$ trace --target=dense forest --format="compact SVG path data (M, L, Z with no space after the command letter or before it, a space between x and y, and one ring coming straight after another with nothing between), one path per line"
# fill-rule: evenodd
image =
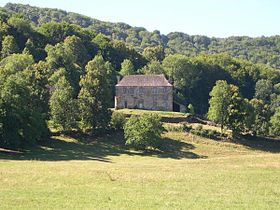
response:
M280 129L280 74L278 61L280 46L277 46L277 37L263 38L234 37L226 39L218 39L199 36L190 36L180 33L172 33L166 36L162 35L157 31L151 33L142 28L133 28L125 24L116 24L103 22L76 14L54 9L41 9L24 5L14 4L8 4L0 13L0 144L18 146L27 143L35 143L49 134L48 126L52 126L59 130L65 131L74 129L83 132L100 132L110 127L111 115L109 108L113 106L114 87L118 76L133 74L164 74L174 85L174 97L176 101L191 108L194 113L208 118L239 133L249 133L253 135L280 135Z
M207 54L226 53L234 57L249 60L254 63L263 63L275 68L280 68L280 36L263 37L253 38L244 36L240 37L218 38L210 38L206 36L195 35L193 36L183 33L177 32L173 32L166 35L161 34L158 30L151 32L142 27L132 27L124 23L115 23L105 22L78 14L70 12L69 13L62 10L33 7L26 5L9 3L5 7L6 10L11 13L22 13L37 26L40 26L50 21L63 22L79 25L79 26L93 30L97 33L101 33L113 40L120 40L125 42L127 46L132 46L136 51L141 52L148 47L161 46L165 49L165 53L168 54L180 53L189 56L194 56L203 53Z

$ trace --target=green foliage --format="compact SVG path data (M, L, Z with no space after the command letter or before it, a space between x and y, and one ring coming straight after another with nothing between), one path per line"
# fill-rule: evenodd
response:
M26 79L26 83L21 85L26 88L33 105L43 120L50 120L50 94L60 79L65 78L73 90L71 98L78 101L79 107L79 112L82 112L80 126L85 129L106 128L110 119L110 113L107 108L112 106L114 89L117 79L117 70L121 75L138 74L165 74L168 79L174 86L174 101L183 104L192 104L197 114L205 115L209 111L209 116L216 121L238 133L243 132L249 132L259 135L267 135L270 117L280 105L280 71L274 68L280 68L279 44L280 40L278 36L257 38L239 37L232 37L224 39L209 38L204 36L192 36L182 33L171 33L166 36L157 31L149 32L145 29L140 27L132 27L123 23L113 23L103 22L73 13L68 13L60 10L44 9L18 4L7 4L6 9L0 10L0 35L1 41L0 84L4 84L10 77L20 73ZM227 86L229 95L225 99L227 107L224 114L218 110L223 107L220 102L216 102L209 93L217 80L223 80L232 85ZM98 54L102 55L102 61L89 62L89 59ZM58 98L63 96L71 97L65 91L57 94ZM209 97L216 107L209 109L208 101ZM94 69L85 71L85 67L88 62L87 69ZM14 54L22 51L24 54ZM254 96L257 101L251 100ZM192 106L188 109L193 112ZM4 123L0 122L1 129Z
M195 114L194 108L192 104L189 104L187 107L188 112L193 115Z
M210 97L209 103L210 105L208 113L208 118L220 124L222 132L225 125L233 131L233 134L239 134L245 131L252 122L250 121L251 119L250 113L252 110L248 101L243 98L240 94L239 89L237 86L227 84L227 81L217 81L215 85L210 93L211 99Z
M113 112L112 114L111 121L110 123L112 128L116 130L123 130L124 126L126 122L126 118L124 114L120 112Z
M143 53L144 58L145 58L149 61L155 60L160 61L162 61L164 59L165 55L164 49L163 47L159 45L159 46L152 47L148 47L144 49L142 55Z
M22 33L26 35L32 33L33 29L32 30L30 21L21 14L16 14L18 13L11 15L7 21L9 25L15 28L16 28L17 31Z
M2 43L1 58L4 58L14 53L20 52L19 51L19 49L15 40L13 36L9 35L4 37Z
M121 69L119 73L121 73L119 74L123 76L127 75L131 75L135 74L135 72L133 64L129 59L125 59L121 64Z
M132 27L124 23L114 23L106 22L94 19L75 13L68 13L62 10L42 8L32 7L28 5L14 4L8 4L4 7L10 12L22 13L38 26L41 26L40 32L48 37L52 44L63 41L68 35L77 35L76 30L71 24L76 24L84 28L88 28L98 33L101 33L109 37L113 40L117 40L124 41L128 46L132 46L138 51L145 51L145 56L148 60L157 58L161 62L163 50L169 54L179 53L188 56L195 56L202 53L211 54L226 53L233 57L249 60L253 63L263 63L275 68L280 68L280 63L279 48L280 38L277 36L252 38L244 36L239 36L224 38L211 38L204 36L195 35L193 36L178 32L173 32L163 36L158 30L150 32L141 27ZM62 23L54 23L56 22L64 22ZM102 54L105 59L105 54Z
M227 83L226 81L217 81L215 85L210 93L211 98L209 102L210 105L208 113L208 118L220 124L223 131L224 126L227 125L229 118L228 108L231 102L231 92L230 87Z
M111 92L110 87L110 78L112 71L111 66L109 62L105 62L101 55L97 55L94 59L87 64L86 69L86 74L81 77L80 84L81 89L78 96L79 102L79 115L81 118L81 127L83 130L101 128L106 128L110 122L111 114L109 109L110 105Z
M23 72L19 72L12 75L7 78L4 83L1 83L0 88L0 140L1 144L13 147L23 146L24 145L33 144L47 134L48 131L44 117L40 112L39 108L32 99L30 90L28 88L28 84Z
M273 92L273 85L271 81L270 80L266 80L262 79L256 82L255 93L255 98L262 100L266 102L270 101L270 96Z
M73 89L70 84L67 80L65 76L63 76L59 78L59 79L53 87L54 89L51 94L50 100L49 101L50 105L50 109L51 119L52 120L55 127L61 130L70 130L74 128L76 128L76 122L78 111L77 103L76 102L73 97Z
M155 114L144 114L139 117L140 116L132 116L126 123L124 127L124 132L126 143L126 145L131 146L137 149L145 149L149 147L157 148L160 147L161 141L161 135L164 130L159 116Z
M48 55L46 59L47 64L48 63L50 70L51 68L51 72L56 72L56 69L62 68L60 67L65 68L66 72L66 76L71 85L74 89L74 94L77 95L79 90L79 82L80 76L82 73L82 69L77 65L76 64L77 58L68 45L67 41L66 39L66 43L59 43L54 46L50 45L46 45L46 51Z
M271 117L270 121L271 125L270 129L270 133L275 136L280 136L280 110L279 106L276 110L276 111L272 117Z
M82 39L74 35L73 36L69 36L65 38L64 43L65 47L74 57L74 63L76 63L80 65L81 66L83 66L88 62L89 58L87 50L82 41Z
M233 134L239 134L245 131L247 128L249 122L250 116L248 118L249 113L251 109L249 102L242 97L237 86L233 85L230 85L230 103L228 108L227 109L229 115L228 119L227 126L232 130Z
M213 139L217 139L221 137L221 133L220 133L215 130L205 129L204 130L202 125L198 125L196 128L192 128L190 129L190 133L207 138Z
M270 112L269 107L263 100L254 98L255 99L250 100L250 104L252 105L254 111L250 112L254 115L252 120L250 124L251 129L253 133L253 134L262 135L267 135L269 130L269 124Z
M141 73L149 75L154 74L163 74L164 72L163 67L162 69L161 63L157 60L153 60L151 61L145 66L141 69L140 70Z
M34 61L31 55L17 54L13 54L5 58L0 61L0 70L1 74L0 81L3 80L4 80L9 76L18 72L22 71L32 64L34 63Z

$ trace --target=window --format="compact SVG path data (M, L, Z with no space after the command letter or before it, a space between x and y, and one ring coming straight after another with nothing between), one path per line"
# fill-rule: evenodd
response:
M143 109L144 107L144 100L139 100L138 104L138 108Z
M144 89L145 88L141 87L139 89L139 94L143 94L144 93Z

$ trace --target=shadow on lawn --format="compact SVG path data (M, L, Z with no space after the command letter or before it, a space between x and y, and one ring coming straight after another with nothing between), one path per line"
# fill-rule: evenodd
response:
M175 159L188 158L192 159L201 158L205 158L187 150L194 149L194 145L167 138L162 139L163 143L161 149L157 151L136 151L128 150L124 145L123 135L119 133L110 134L100 137L91 137L83 135L72 134L70 138L79 139L79 141L65 141L60 139L59 136L54 136L47 141L37 146L30 149L14 150L0 150L0 159L15 160L30 160L53 161L76 160L94 160L109 163L113 161L107 156L118 156L124 154L132 156L152 156L160 158L171 158Z
M280 153L280 139L276 139L261 137L256 137L248 135L246 136L244 136L240 139L235 139L233 142L246 146L251 149L255 150L259 150L267 152L276 153Z

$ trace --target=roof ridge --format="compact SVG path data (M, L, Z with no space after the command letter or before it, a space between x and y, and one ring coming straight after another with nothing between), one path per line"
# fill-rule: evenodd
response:
M153 74L149 75L127 75L122 78L116 86L155 86L172 86L165 77L164 74L158 74L154 75Z

